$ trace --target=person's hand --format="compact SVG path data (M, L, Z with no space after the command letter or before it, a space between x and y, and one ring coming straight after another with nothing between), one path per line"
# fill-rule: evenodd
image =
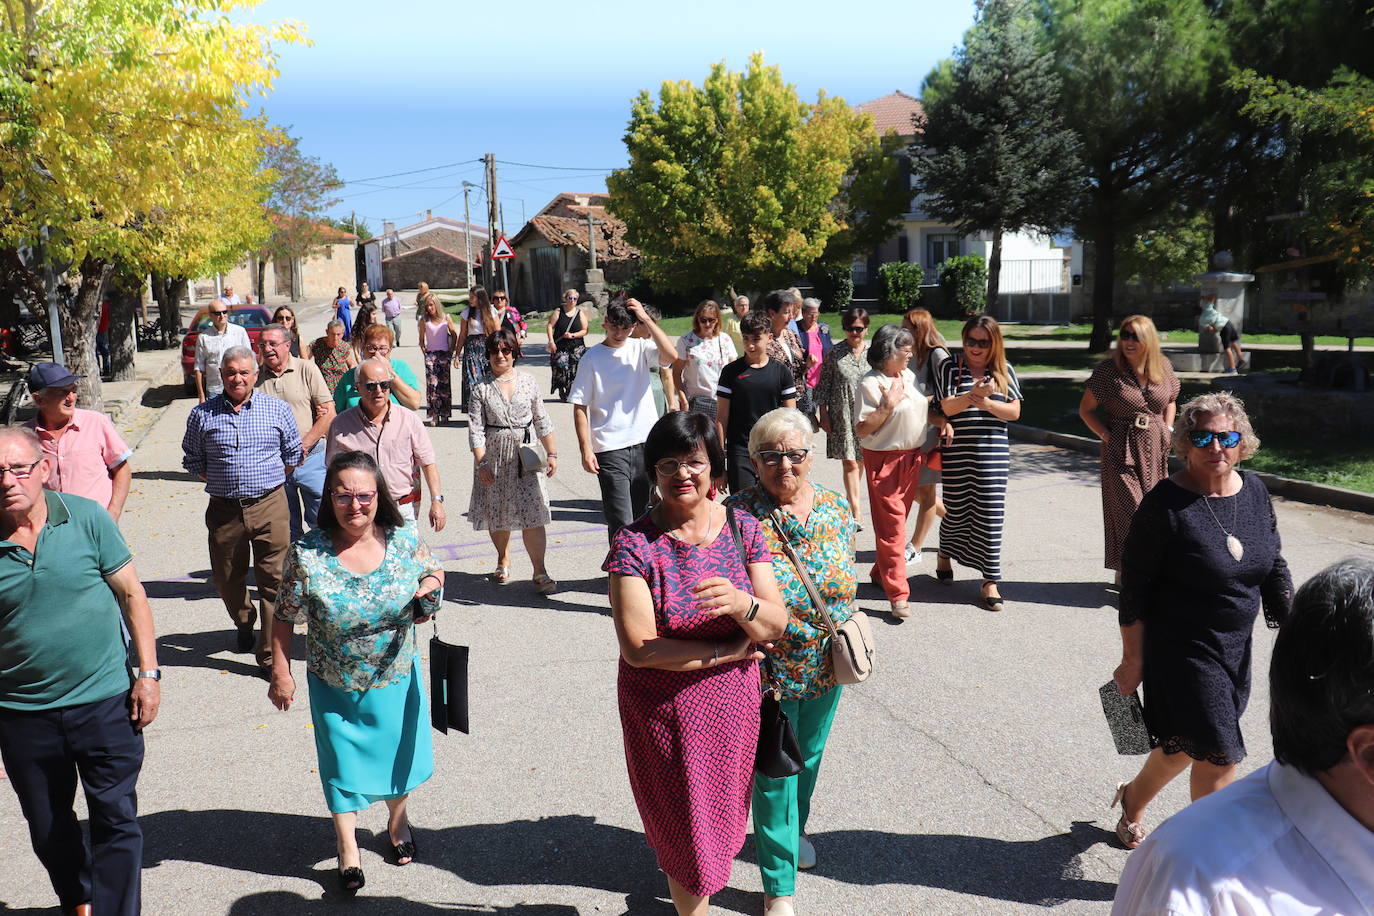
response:
M155 720L160 704L160 682L152 678L138 678L130 692L130 720L134 723L135 731L140 731Z
M994 393L993 381L991 376L986 375L974 383L970 391L970 397L981 399L986 399Z
M948 447L953 443L955 436L955 432L953 424L947 423L941 430L940 438L942 446Z
M545 345L548 355L554 355L557 350L556 345L550 342Z
M495 476L489 465L484 462L477 463L477 471L479 479L482 483L490 486L495 484Z
M626 307L637 320L641 323L649 323L650 319L642 304L637 299L631 298L627 298L624 303Z
M1108 429L1104 428L1103 432L1101 433L1100 438L1103 444L1109 444L1110 440L1110 433Z
M430 594L441 587L442 583L438 576L432 574L428 574L421 578L413 598L418 599ZM414 623L418 625L428 622L434 617L434 613L421 617L415 618Z
M831 434L832 430L831 423L828 410L822 410L819 414L819 423L823 431L829 435Z
M278 674L274 672L271 677L268 692L268 699L281 711L288 711L294 699L295 685L294 679L287 673Z
M908 395L903 379L897 378L893 380L884 393L881 406L891 410L901 403Z
M462 360L461 355L454 357L451 362L452 368L459 369L462 365Z
M1131 696L1141 684L1143 677L1143 663L1138 660L1130 660L1124 659L1114 672L1113 679L1117 686L1118 692L1123 696Z
M761 661L764 657L763 647L772 648L772 643L756 644L748 634L741 631L738 635L719 644L719 653L716 665L752 660Z
M546 477L551 478L555 474L558 462L557 455L548 454L546 458L546 467L545 471Z
M746 614L751 606L749 594L738 589L727 578L715 576L702 579L693 590L698 609L705 611L712 616L733 616Z
M443 503L431 500L428 516L430 525L435 532L439 532L443 530L446 522L446 514Z
M582 465L585 471L592 474L597 474L599 471L599 463L594 452L585 452L582 456Z
M561 339L575 339L575 335L570 331L566 331L561 334Z

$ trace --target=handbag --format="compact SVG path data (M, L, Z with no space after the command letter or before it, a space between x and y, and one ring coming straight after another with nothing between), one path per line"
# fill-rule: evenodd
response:
M1143 710L1138 692L1122 697L1114 680L1106 683L1099 690L1103 711L1119 755L1137 755L1150 753L1152 747L1149 732L1144 720Z
M429 644L431 723L439 733L447 734L449 728L455 728L465 734L469 734L468 675L469 647L445 642L439 638L436 620Z
M872 674L875 648L868 618L862 611L856 609L851 617L841 625L837 626L824 599L783 533L782 524L776 513L782 510L775 510L771 520L778 534L783 551L794 567L814 607L819 611L830 634L830 656L837 684L845 685L861 683Z
M518 476L523 476L527 473L533 474L543 472L547 466L547 454L541 442L533 437L530 426L526 426L524 439L519 448L518 455L519 462L518 469Z

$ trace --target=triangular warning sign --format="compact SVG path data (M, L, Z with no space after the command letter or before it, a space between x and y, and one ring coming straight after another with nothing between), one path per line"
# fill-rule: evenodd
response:
M516 256L508 240L504 235L500 235L491 255L493 260L512 259Z

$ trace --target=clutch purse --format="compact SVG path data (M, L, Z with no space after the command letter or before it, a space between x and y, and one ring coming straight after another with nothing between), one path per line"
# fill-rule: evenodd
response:
M763 665L771 686L763 694L760 710L760 728L756 750L755 771L770 778L784 778L796 775L803 769L801 752L788 716L781 708L778 690L773 682L771 661L766 657Z
M1143 708L1137 691L1126 697L1121 695L1114 681L1109 681L1099 689L1104 714L1114 742L1118 755L1140 755L1149 753L1152 748L1149 732L1144 720Z
M450 727L469 735L468 677L469 647L445 642L439 638L436 623L429 645L431 724L440 733L447 734Z
M547 466L547 456L542 443L532 437L530 427L526 426L524 440L520 446L518 454L519 464L518 472L520 476L543 472Z

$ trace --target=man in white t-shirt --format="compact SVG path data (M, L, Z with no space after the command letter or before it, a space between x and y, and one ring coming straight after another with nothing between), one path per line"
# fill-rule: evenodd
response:
M229 306L233 306L243 304L241 299L234 291L233 286L225 286L222 294L220 298Z
M1116 895L1113 916L1284 916L1374 913L1374 559L1358 556L1333 564L1301 587L1275 642L1270 667L1270 723L1276 760L1235 783L1196 802L1166 821L1130 857Z
M199 402L202 403L223 391L220 369L223 354L233 347L242 347L252 350L252 343L245 329L229 321L230 306L222 299L215 299L207 308L211 323L209 327L199 333L196 340L194 370Z
M677 356L672 339L652 320L638 300L628 299L623 303L611 302L603 320L605 341L585 351L567 401L574 405L574 419L584 470L598 475L609 539L646 510L651 485L644 461L643 444L658 417L650 387L650 374L661 363L670 366ZM650 339L634 339L630 336L638 323L649 330Z

